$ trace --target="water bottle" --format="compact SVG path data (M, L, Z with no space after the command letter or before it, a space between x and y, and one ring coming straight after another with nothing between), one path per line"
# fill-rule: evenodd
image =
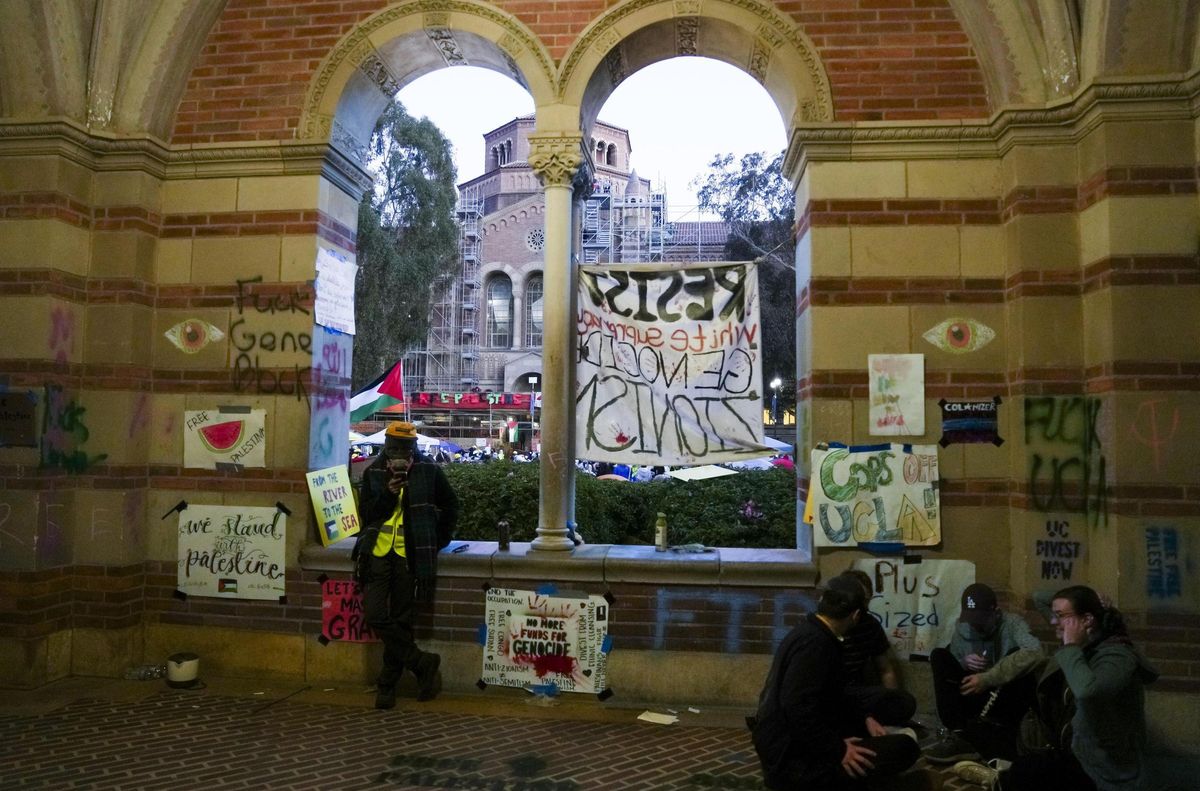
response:
M498 533L498 549L501 551L508 551L510 547L510 526L508 520L500 520L497 525Z
M664 552L668 549L666 516L664 512L658 512L655 527L655 543L656 551L660 552Z

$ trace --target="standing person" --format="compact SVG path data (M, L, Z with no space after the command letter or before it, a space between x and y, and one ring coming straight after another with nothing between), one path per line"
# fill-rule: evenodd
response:
M376 708L389 709L395 706L395 687L407 666L417 677L419 701L432 700L441 690L440 655L419 650L412 634L417 602L432 603L436 584L437 552L450 542L457 515L457 499L442 470L417 452L415 425L407 422L394 422L387 427L382 455L365 472L359 501L364 528L354 549L357 576L365 585L364 605L367 623L384 644L383 667L377 679Z
M1044 752L1020 756L1004 771L970 761L956 764L955 771L962 779L1000 789L1052 788L1056 791L1140 791L1149 787L1143 762L1146 737L1144 687L1158 678L1158 673L1133 645L1118 610L1105 605L1094 590L1085 586L1072 586L1058 591L1051 600L1051 621L1063 646L1054 656L1039 686L1052 686L1056 675L1065 680L1068 701L1073 699L1074 712L1070 719L1069 740Z
M898 660L879 621L868 612L843 636L842 646L847 695L854 700L866 718L869 735L886 735L888 726L897 727L906 725L915 714L917 703L913 695L902 689ZM842 574L857 581L863 589L868 603L874 593L871 578L866 572L850 568Z
M915 741L904 735L870 736L865 722L845 695L841 639L860 618L867 617L864 591L857 580L840 574L830 580L822 593L815 613L809 613L781 642L760 697L752 731L754 745L761 762L766 786L774 791L862 789L868 779L901 773L915 762L920 753Z
M930 763L945 764L985 756L1011 759L1015 754L1016 738L1021 719L1032 705L1036 680L1033 672L1044 658L1041 644L1020 616L1000 610L994 591L984 583L974 583L963 590L961 614L949 647L933 649L930 656L936 706L944 732L940 741L925 749L925 757Z

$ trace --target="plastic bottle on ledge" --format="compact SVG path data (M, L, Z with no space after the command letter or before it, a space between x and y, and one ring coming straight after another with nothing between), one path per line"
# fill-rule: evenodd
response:
M130 667L125 673L123 677L127 680L137 680L141 681L165 678L166 674L166 665L144 664L137 666Z
M666 552L668 547L667 536L667 527L666 516L664 512L658 512L655 527L655 543L656 551L661 552Z

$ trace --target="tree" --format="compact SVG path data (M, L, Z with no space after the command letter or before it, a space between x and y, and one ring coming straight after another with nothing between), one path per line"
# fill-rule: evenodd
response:
M784 381L779 393L780 411L795 404L795 284L794 191L782 172L782 152L770 160L765 152L745 154L738 163L732 154L716 155L710 163L705 173L693 180L701 210L720 216L730 229L724 254L729 261L759 261L759 271L763 391L769 399L769 381L777 376Z
M450 143L430 120L412 118L399 101L395 101L382 113L371 138L370 153L378 171L375 190L364 195L359 207L356 256L360 267L355 287L356 333L353 361L353 388L360 388L391 367L409 347L425 341L431 306L459 270L456 173Z

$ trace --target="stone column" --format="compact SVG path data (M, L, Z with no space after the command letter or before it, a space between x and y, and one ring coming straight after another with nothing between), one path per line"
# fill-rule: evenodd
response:
M574 467L570 441L574 430L574 395L569 374L573 361L574 323L570 311L575 271L570 251L572 178L582 162L580 134L530 134L530 164L543 183L545 200L543 355L539 516L538 535L532 543L533 550L570 551L574 545L568 537L566 522L574 517L571 481Z

